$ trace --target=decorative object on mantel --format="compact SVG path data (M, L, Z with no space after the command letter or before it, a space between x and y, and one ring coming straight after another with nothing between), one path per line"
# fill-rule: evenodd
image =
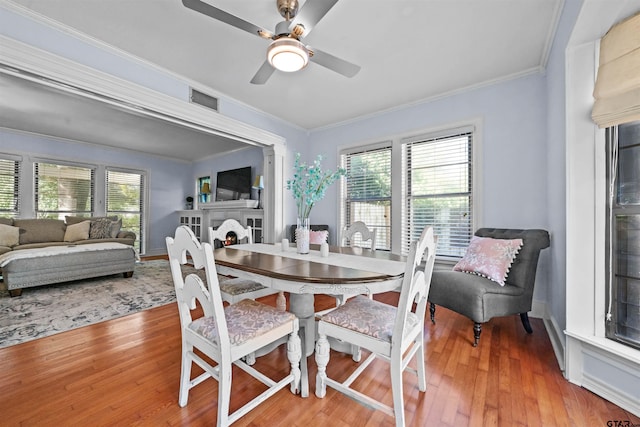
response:
M260 209L262 208L261 201L261 192L263 188L264 190L264 185L263 176L261 175L257 175L253 184L252 188L258 190L258 203L256 207L256 209Z
M204 182L202 185L200 193L201 195L201 201L202 203L206 203L209 201L209 197L211 193L210 184L209 182Z
M192 210L193 208L193 202L194 200L192 196L187 196L185 200L186 200L185 209L188 210Z
M309 215L314 203L324 198L327 187L337 180L342 176L346 176L346 170L342 168L338 168L335 172L327 171L323 171L321 165L322 157L320 154L313 163L308 165L304 162L300 163L300 153L297 153L295 158L293 179L287 180L287 189L292 191L297 207L297 217L296 240L297 252L301 254L309 253Z

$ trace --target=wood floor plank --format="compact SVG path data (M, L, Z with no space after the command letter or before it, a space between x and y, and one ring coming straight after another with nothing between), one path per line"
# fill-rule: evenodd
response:
M0 388L3 394L2 425L47 426L54 425L215 426L217 411L217 382L209 380L192 389L187 406L181 409L177 403L180 366L180 330L177 306L165 306L32 341L0 350L3 368L0 372ZM464 426L510 425L537 426L577 426L606 425L607 420L620 420L640 426L640 419L590 392L566 381L560 371L542 321L531 318L534 334L526 334L517 316L493 319L484 325L479 345L473 348L472 321L445 309L437 308L436 324L425 323L427 392L419 393L415 374L404 373L404 388L407 426L439 425ZM284 389L237 422L234 426L394 426L393 418L363 406L330 388L325 399L315 398L315 360L309 356L310 396L304 399ZM387 364L376 360L355 384L390 404L392 400ZM240 370L234 370L231 406L237 408L260 392L262 386ZM257 360L256 367L278 376L287 374L289 367L284 346ZM333 352L327 371L344 379L356 365L349 356ZM318 310L335 304L334 298L321 298L315 302ZM397 303L397 292L375 296L386 303ZM275 295L262 300L275 306Z

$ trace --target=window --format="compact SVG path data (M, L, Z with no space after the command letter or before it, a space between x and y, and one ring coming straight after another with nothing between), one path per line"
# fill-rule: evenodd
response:
M417 239L425 226L433 226L438 239L437 256L440 261L454 260L463 256L473 234L477 221L474 175L478 173L478 165L474 163L474 135L476 124L407 136L397 137L382 143L345 149L341 151L341 166L347 170L347 176L341 184L340 227L348 226L355 221L363 221L366 225L377 229L377 249L388 250L407 255L412 241Z
M606 336L636 348L640 348L640 121L607 128L608 160L608 185L609 191L607 228L609 232L608 239L608 283Z
M357 221L362 221L370 228L376 228L376 249L391 250L391 143L381 145L383 146L351 151L344 151L341 156L342 167L346 169L348 178L342 181L342 198L341 226L348 226ZM355 244L365 246L370 243L356 240L361 236L357 235Z
M0 157L0 217L18 217L20 210L19 184L20 182L20 171L21 163L18 157L2 155Z
M37 218L63 219L67 215L91 215L94 207L94 192L95 172L93 168L77 165L36 162L34 166L35 172L35 209Z
M438 239L437 252L438 257L451 257L458 258L463 256L473 233L473 173L472 128L465 128L436 134L430 134L402 139L403 188L402 231L402 253L407 254L412 241L418 239L425 226L433 226Z
M122 230L133 231L138 237L134 245L141 253L145 253L144 242L144 212L145 176L143 173L132 171L124 171L113 169L106 169L106 215L116 215L122 218Z

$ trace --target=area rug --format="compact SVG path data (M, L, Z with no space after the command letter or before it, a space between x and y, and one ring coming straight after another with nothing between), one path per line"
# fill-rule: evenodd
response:
M76 328L138 312L144 310L175 302L175 292L168 261L164 260L152 260L136 263L133 278L124 278L122 274L45 286L23 289L22 296L11 298L5 290L0 296L0 348L2 348Z

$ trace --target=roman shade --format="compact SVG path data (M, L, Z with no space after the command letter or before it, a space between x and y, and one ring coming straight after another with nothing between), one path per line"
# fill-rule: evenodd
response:
M598 73L594 93L595 102L592 112L592 118L599 127L604 128L640 119L640 12L612 27L601 40Z

